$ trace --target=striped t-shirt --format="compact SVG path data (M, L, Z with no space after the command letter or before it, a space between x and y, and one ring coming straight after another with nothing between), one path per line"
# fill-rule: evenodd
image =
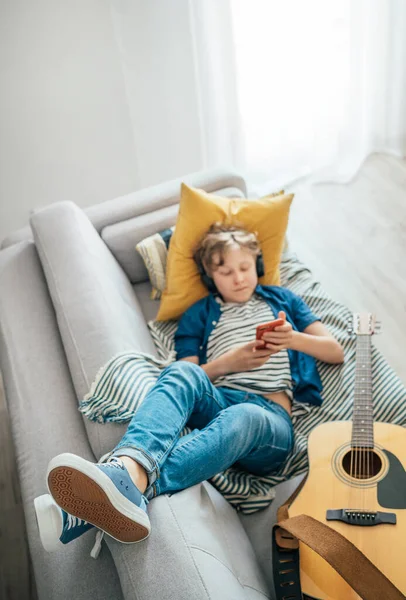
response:
M260 324L271 321L276 318L269 304L262 298L258 294L254 293L250 300L244 303L225 302L217 295L216 300L220 305L220 317L215 327L208 338L207 351L207 362L214 360L233 348L255 340L256 334L256 327ZM261 394L284 391L291 400L293 400L291 372L289 358L287 350L283 350L271 356L263 365L247 371L227 374L216 378L213 383L216 387L224 386Z

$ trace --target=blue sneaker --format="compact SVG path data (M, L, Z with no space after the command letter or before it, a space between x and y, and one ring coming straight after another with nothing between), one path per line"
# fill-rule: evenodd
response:
M69 514L60 508L49 494L45 494L34 499L35 512L41 540L44 549L48 552L53 552L61 548L66 544L76 539L89 530L94 529L93 525Z
M113 455L104 463L93 463L71 453L63 453L53 458L48 465L47 476L48 489L57 504L66 512L92 524L118 541L125 543L135 543L146 539L150 534L151 526L147 511L148 501L133 482L126 468L120 458Z

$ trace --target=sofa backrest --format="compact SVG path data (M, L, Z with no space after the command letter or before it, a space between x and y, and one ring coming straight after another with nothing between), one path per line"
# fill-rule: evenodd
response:
M153 186L110 200L82 209L88 217L99 235L105 227L130 220L135 217L156 211L179 203L179 196L181 181L189 185L203 189L211 193L226 188L234 188L239 194L246 195L246 184L244 178L231 169L212 169L205 171L197 172L163 183ZM26 226L10 234L1 241L0 248L4 248L23 241L33 240L33 235L30 226ZM38 212L34 209L30 214Z

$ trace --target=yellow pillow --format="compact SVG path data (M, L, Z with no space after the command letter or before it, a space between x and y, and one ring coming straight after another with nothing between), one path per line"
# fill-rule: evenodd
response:
M259 279L259 283L265 285L280 285L280 276L279 267L293 194L273 195L255 200L226 198L212 195L202 190L189 187L182 182L179 211L175 228L169 247L166 270L166 287L162 295L157 320L178 319L190 306L203 297L208 295L208 291L201 280L198 268L193 258L193 252L202 236L215 221L230 223L237 222L243 224L248 231L256 232L261 247L264 263L265 275Z

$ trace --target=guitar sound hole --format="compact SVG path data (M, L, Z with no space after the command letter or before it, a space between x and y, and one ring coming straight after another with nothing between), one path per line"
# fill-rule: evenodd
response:
M353 448L344 455L342 462L343 468L347 474L356 479L364 480L373 478L379 473L382 467L382 463L381 459L371 448Z

